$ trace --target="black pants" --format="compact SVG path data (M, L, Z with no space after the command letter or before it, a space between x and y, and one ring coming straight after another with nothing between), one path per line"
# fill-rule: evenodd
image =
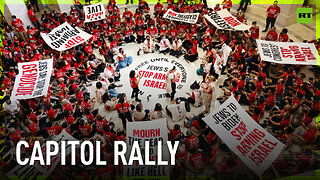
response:
M30 2L31 4L34 8L35 12L40 12L37 0L31 0Z
M198 53L197 53L193 55L185 55L184 58L189 61L191 62L195 61L198 57Z
M180 57L182 53L180 50L174 51L176 50L171 49L170 51L170 55Z
M126 4L129 4L129 0L126 0ZM133 0L131 0L131 4L133 4Z
M243 9L243 12L246 12L248 4L250 1L251 0L241 0L239 8L236 10L239 11L241 9ZM244 4L244 8L243 6Z
M141 36L137 35L136 43L137 42L139 44L143 42L144 42L145 39L144 36Z
M274 26L276 19L277 18L273 18L267 17L266 22L266 26L265 30L266 30L270 27L269 26L271 22L271 27L275 27Z
M171 102L173 100L176 92L176 83L174 82L175 83L171 83L171 91L172 89L171 96Z
M126 129L126 120L130 121L128 122L133 122L132 117L130 111L129 111L125 113L119 113L119 117L122 121L123 128Z
M135 99L138 99L139 89L137 86L135 89L134 87L132 93L131 98L135 97Z
M134 42L135 41L135 37L132 35L128 37L125 37L125 42L127 43Z

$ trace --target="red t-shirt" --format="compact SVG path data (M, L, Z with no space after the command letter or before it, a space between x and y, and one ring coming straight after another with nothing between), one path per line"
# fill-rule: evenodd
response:
M276 31L273 32L270 30L267 35L268 40L271 41L276 41L278 36Z
M19 30L17 31L20 32L24 31L24 26L23 28L22 21L20 19L16 18L16 21L12 21L11 25Z
M156 35L157 33L157 29L155 28L152 29L150 26L147 30L147 34L152 35Z
M259 26L256 26L256 28L251 27L250 29L251 35L252 38L257 39L259 38Z
M198 145L198 139L196 135L194 135L185 139L187 146L188 149L194 149L192 148L198 147L199 143Z
M120 113L125 113L129 111L130 105L129 103L124 103L122 104L120 103L115 106L115 110L116 110Z
M49 136L52 135L59 135L61 130L64 129L62 127L58 126L54 126L50 128L46 128L47 132Z
M171 129L170 132L170 139L172 140L176 140L180 138L181 133L181 129L178 130L178 131Z
M53 108L51 108L47 113L48 116L50 120L53 120L56 114Z
M130 78L130 86L133 88L135 88L139 86L135 83L137 80L135 76L134 78Z
M103 135L107 143L108 142L113 142L115 138L115 134L109 131L107 132L103 131Z
M275 18L275 14L281 13L280 12L280 7L278 6L274 7L273 5L271 6L267 9L268 15L268 17L273 18Z
M28 15L31 21L31 22L35 22L39 20L36 18L38 17L34 16L35 15L33 10L28 10ZM33 16L33 17L32 18L32 16Z
M288 42L289 38L287 34L281 34L280 32L279 37L279 42Z
M194 154L189 157L189 163L196 171L200 171L204 169L205 165L205 163L204 163L202 158L203 158L201 153L196 153L198 154Z
M103 133L103 129L107 124L105 120L100 120L102 121L96 120L96 131L99 133Z
M89 136L91 132L91 128L92 129L90 125L85 125L83 126L79 125L79 129L83 136Z

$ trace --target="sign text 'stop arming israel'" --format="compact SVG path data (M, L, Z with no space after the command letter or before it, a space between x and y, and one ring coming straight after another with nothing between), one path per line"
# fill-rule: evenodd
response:
M35 62L18 63L18 68L19 72L15 79L14 87L12 93L11 98L14 99L29 99L39 97L47 94L53 67L53 60L51 59L46 59L48 60L34 61Z
M211 114L204 118L204 120L208 125L235 154L256 174L260 176L265 170L269 168L271 164L275 161L281 152L284 146L280 141L270 134L251 118L245 110L241 106L232 95L227 101L226 101L218 108Z
M170 9L164 14L163 18L169 19L170 20L179 21L187 23L189 23L193 24L197 22L199 15L199 13L178 13Z
M85 22L92 22L101 20L105 19L106 15L105 14L105 9L102 3L100 3L92 5L84 6L85 18Z
M250 28L251 27L247 25L242 23L227 10L226 9L222 9L224 10L209 13L208 15L204 15L205 18L216 27L219 29L227 30L238 31L249 30Z
M44 40L51 48L56 50L59 51L63 51L71 48L83 43L92 37L93 36L81 30L77 27L73 27L71 26L66 22L65 22L51 31L49 34L41 33L41 35Z
M260 40L256 40L259 51L260 56L263 61L274 62L272 63L289 64L314 65L316 65L316 63L317 51L314 44L313 43L309 43L283 42L277 42Z

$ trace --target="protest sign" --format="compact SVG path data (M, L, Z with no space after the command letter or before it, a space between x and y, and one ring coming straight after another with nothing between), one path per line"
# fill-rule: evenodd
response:
M46 176L49 176L60 162L61 158L61 152L60 149L58 154L51 157L50 165L40 165L38 160L35 164L35 167L43 174ZM76 141L78 140L74 138L68 133L64 130L62 132L53 139L51 140L57 142L59 147L61 146L61 141ZM71 152L71 145L67 145L65 149L65 155L63 156L67 157ZM46 144L43 144L41 147L42 153L45 158L46 155Z
M317 50L316 49L314 44L312 43L289 42L276 42L260 40L256 40L258 47L259 53L262 60L275 63L286 64L312 65L316 65Z
M178 13L170 9L164 14L163 18L169 19L170 20L179 21L187 23L189 23L193 24L197 22L199 15L199 13Z
M26 180L31 179L37 179L37 177L42 176L49 176L60 162L61 158L61 150L57 155L51 156L51 165L40 165L39 162L40 161L36 161L34 165L32 166L28 164L23 166L24 165L19 165L15 167L10 171L7 174L10 178L15 179L22 179ZM74 138L64 130L62 132L53 139L50 141L54 141L57 142L59 147L61 146L61 141L76 141L78 140ZM65 156L67 157L71 152L71 145L67 145L65 149ZM45 158L46 155L46 143L41 146L42 153Z
M216 27L219 29L226 30L239 31L243 31L251 29L249 28L251 27L247 25L242 23L227 10L225 9L218 11L214 11L208 14L209 15L204 15L205 18Z
M100 3L92 5L84 6L85 18L85 22L92 22L101 20L105 19L105 9L102 3L100 1Z
M18 63L18 68L19 72L15 79L14 87L12 93L11 98L14 99L29 99L39 97L47 94L53 67L53 61L52 59L48 59L46 60L37 61L22 63Z
M145 159L144 154L145 150L145 141L149 141L150 145L149 150L148 148L149 154L149 159L153 161L157 161L157 158L161 158L158 155L158 146L162 146L162 155L161 159L168 161L169 159L169 150L165 147L167 143L168 139L168 131L166 125L166 119L161 119L159 120L148 121L140 122L127 122L127 137L126 141L127 147L127 152L131 152L133 145L134 141L138 141L141 151L142 155L142 159ZM130 165L124 166L124 175L127 176L169 176L169 170L170 172L169 166L157 165L148 165L150 166L136 164L135 160L134 165ZM126 153L127 159L130 153ZM161 140L162 144L159 144L160 142Z
M253 172L259 176L262 175L265 170L269 168L271 164L275 161L281 152L284 146L281 142L270 134L252 119L249 115L241 106L232 95L227 101L226 101L210 115L206 116L204 120L207 124L221 139Z
M73 27L71 26L66 22L65 22L51 31L49 34L41 33L41 35L44 40L50 47L51 48L58 51L62 51L66 50L83 43L92 37L93 36L81 30L77 27Z

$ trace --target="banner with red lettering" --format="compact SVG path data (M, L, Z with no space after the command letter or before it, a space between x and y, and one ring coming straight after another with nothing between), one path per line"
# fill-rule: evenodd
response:
M141 150L142 158L144 161L145 157L145 151L149 151L149 160L153 161L157 164L157 159L160 158L164 161L164 160L169 161L169 152L167 147L168 135L168 130L166 126L166 118L162 119L149 121L137 122L127 122L126 137L128 138L126 139L127 149L126 158L129 159L130 153L133 147L134 142L137 141ZM150 165L148 166L135 164L139 161L134 161L134 165L130 165L124 166L124 173L123 171L124 176L170 176L170 170L169 166L157 165ZM145 149L145 141L149 141L150 148ZM158 152L158 147L162 147L162 156L161 158Z
M187 23L189 23L193 24L197 22L199 15L199 13L178 13L170 9L163 15L163 19L164 18L175 21L179 21Z
M272 63L289 64L311 65L316 65L317 50L316 49L315 45L313 43L289 42L276 42L260 40L256 40L259 51L260 56L263 61L274 62Z
M219 29L237 31L243 31L251 29L249 28L251 27L247 25L242 23L235 17L226 9L225 9L218 11L209 13L208 15L204 15L205 18L216 27Z
M269 133L253 120L249 115L241 106L232 95L228 100L224 102L221 106L213 111L213 113L205 117L204 120L207 124L221 139L253 172L259 176L263 174L265 170L269 168L271 164L275 161L281 152L284 146L281 142Z
M85 18L85 22L92 22L101 20L105 19L106 15L105 14L105 9L102 3L100 1L100 3L92 5L84 6Z
M33 166L29 165L19 165L15 167L7 173L7 177L8 175L10 179L22 179L20 180L36 179L40 176L46 176L46 177L50 175L60 162L61 158L61 152L60 150L58 154L51 157L51 165L49 166L44 166L39 164L39 160L38 162L37 160ZM74 138L64 130L62 132L53 139L51 140L58 142L60 148L61 144L61 141L76 141L78 140ZM71 145L67 145L65 149L65 157L69 155L71 152ZM44 143L41 147L43 156L45 157L46 153L46 146Z
M51 59L46 59L48 60L34 61L35 62L18 63L18 68L19 72L15 79L14 87L12 93L11 98L14 99L29 99L39 97L47 94L53 67L53 60Z
M49 34L41 33L41 35L45 42L53 49L59 51L63 51L71 48L83 43L92 37L93 36L83 31L77 27L73 27L71 26L66 22L65 22L51 31Z

